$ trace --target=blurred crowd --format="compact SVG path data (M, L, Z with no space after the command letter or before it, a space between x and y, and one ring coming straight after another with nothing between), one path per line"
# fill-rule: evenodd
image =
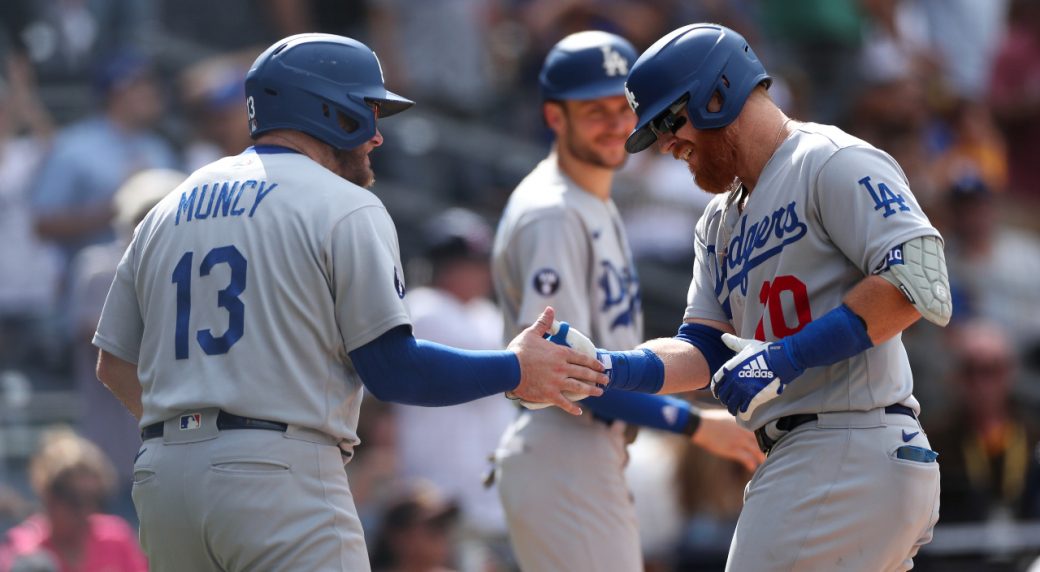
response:
M139 440L134 421L94 378L91 337L116 265L138 219L189 171L249 146L241 81L255 55L279 37L306 31L338 33L362 40L378 52L389 88L419 102L414 113L379 126L387 141L373 156L377 192L394 216L408 263L409 302L417 336L472 349L501 347L501 319L493 304L487 262L493 228L510 190L545 153L551 141L540 120L536 75L547 49L567 33L594 28L619 33L643 50L664 33L692 21L717 21L743 33L775 79L771 94L787 114L801 120L834 123L895 156L921 204L944 236L955 306L953 322L944 330L922 321L904 333L926 426L942 467L941 520L934 540L916 560L922 570L1025 570L1040 553L1040 505L1040 120L1040 0L222 0L219 10L205 0L5 0L0 9L0 570L146 570L132 531L136 521L129 497L131 468ZM498 495L482 483L489 456L515 411L505 399L490 399L438 410L384 404L368 397L359 430L363 444L347 469L377 570L514 570ZM740 467L704 454L681 439L645 431L631 448L627 473L641 521L648 570L722 570L747 476ZM694 188L684 164L642 153L623 169L615 193L639 264L648 337L672 335L681 320L692 260L694 224L709 197Z

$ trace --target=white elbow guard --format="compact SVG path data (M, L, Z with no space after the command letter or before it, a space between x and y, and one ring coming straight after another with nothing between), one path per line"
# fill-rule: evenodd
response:
M952 313L952 301L942 242L938 236L924 236L911 239L891 251L880 269L874 272L899 288L926 320L944 327L950 320Z

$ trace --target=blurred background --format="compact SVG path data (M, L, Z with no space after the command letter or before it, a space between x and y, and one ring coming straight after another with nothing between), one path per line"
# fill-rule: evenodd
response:
M249 145L242 91L243 74L259 52L281 36L308 31L338 33L364 41L379 54L389 88L419 102L412 111L379 124L386 143L371 156L378 180L373 190L387 204L399 230L417 336L474 348L499 346L500 320L494 308L486 262L493 228L510 190L547 153L551 140L541 121L536 76L547 49L569 32L599 28L626 36L641 50L672 29L697 21L717 21L743 33L775 79L771 94L787 114L801 120L833 123L891 153L905 170L915 194L944 237L955 303L954 322L944 330L922 321L904 333L925 423L942 468L941 521L916 561L919 570L1028 570L1040 553L1040 48L1040 0L77 0L4 0L0 5L0 539L0 570L144 570L129 493L130 468L139 442L133 420L94 378L91 337L116 265L137 220L188 172ZM394 406L365 398L360 449L347 469L377 570L514 570L496 492L481 485L488 457L515 411L500 398L440 411ZM644 431L630 450L629 481L639 508L648 570L722 570L747 474L670 436ZM648 337L672 335L681 321L692 263L693 226L709 197L694 188L684 165L647 152L631 158L614 188L641 274ZM445 315L464 316L466 328L445 326Z

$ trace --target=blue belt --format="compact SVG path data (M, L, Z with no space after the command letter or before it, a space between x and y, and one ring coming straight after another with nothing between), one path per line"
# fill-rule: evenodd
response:
M818 414L796 414L782 417L776 421L776 428L786 433L801 425L818 420ZM763 453L768 454L777 441L769 437L766 432L765 425L754 432L759 446ZM884 408L885 412L891 414L899 414L917 418L911 408L900 404L894 404Z
M250 429L272 430L273 431L285 432L289 426L285 423L239 416L220 410L217 416L216 425L219 430ZM142 441L150 439L162 437L164 429L164 422L158 422L144 427L141 433Z

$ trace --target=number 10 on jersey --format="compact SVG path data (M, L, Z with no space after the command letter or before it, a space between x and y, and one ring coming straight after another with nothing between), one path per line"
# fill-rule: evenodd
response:
M765 323L767 313L772 332L776 339L782 338L798 332L812 321L810 305L806 285L793 275L776 276L772 281L763 282L759 295L759 300L765 307L762 318L758 322L755 333L755 339L765 342ZM784 315L781 294L787 292L793 300L797 318L797 323L792 327L788 325Z
M210 329L200 330L195 335L200 346L207 355L217 355L226 353L242 336L244 329L244 305L239 297L246 287L247 261L233 245L212 248L204 257L199 268L199 277L207 277L216 264L227 264L230 268L230 283L217 293L217 306L225 309L228 313L228 328L221 336L214 336ZM172 281L176 286L175 358L179 360L189 358L189 321L191 310L191 287L194 252L189 251L184 253L175 267L172 276Z

